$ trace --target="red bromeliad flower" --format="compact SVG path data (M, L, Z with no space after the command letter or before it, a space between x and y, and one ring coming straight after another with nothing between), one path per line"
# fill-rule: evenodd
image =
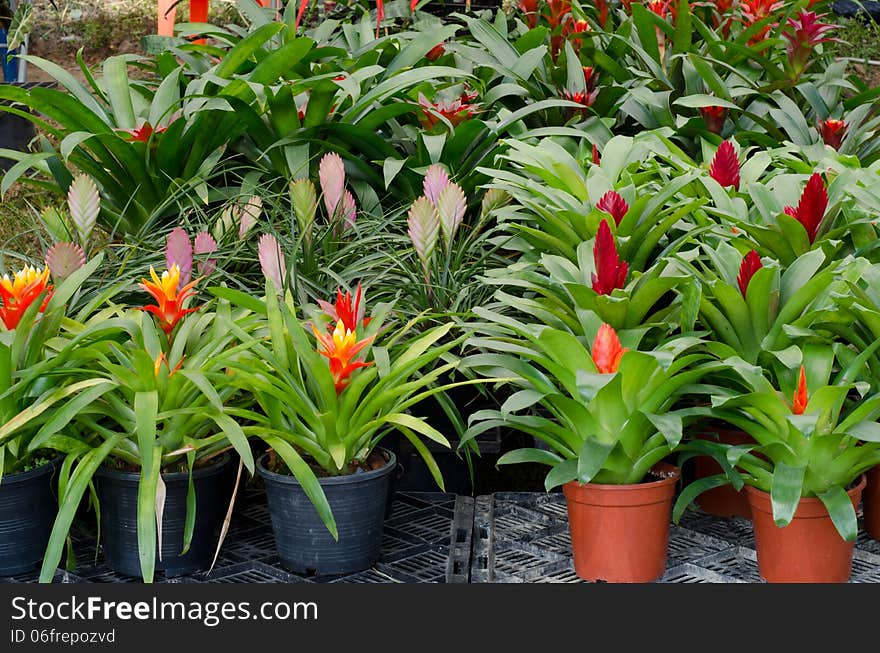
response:
M460 97L452 100L440 100L432 103L420 92L419 99L419 104L422 108L422 115L420 119L425 129L430 129L440 122L440 118L434 114L439 114L448 120L453 127L471 118L478 109L477 104L470 104L477 94L464 94Z
M585 20L574 20L572 19L565 23L563 30L563 35L569 37L574 34L584 34L590 30L590 24ZM575 53L579 53L582 46L582 38L578 37L571 38L571 43Z
M799 221L804 227L809 237L810 243L814 242L824 217L828 202L827 191L822 177L817 173L813 173L805 187L797 207L786 206L783 212Z
M848 127L847 123L842 120L832 119L828 118L819 122L818 129L822 137L825 144L830 146L836 150L840 147L842 141L846 134Z
M346 329L341 318L331 334L323 334L312 324L312 329L319 343L323 349L319 349L319 353L328 358L337 394L341 393L349 383L349 377L355 370L373 364L360 360L353 360L357 354L373 340L373 336L358 341L355 331Z
M743 259L739 271L737 278L737 282L742 295L746 297L748 285L755 273L763 267L760 256L755 250L751 250Z
M771 16L777 11L783 7L783 2L776 0L741 0L742 20L743 24L748 28L753 26L757 23ZM753 45L765 39L767 33L772 27L776 27L777 24L767 24L760 28L749 40L749 44Z
M591 160L594 165L600 165L601 161L601 156L597 146L594 142L592 145Z
M445 52L445 48L443 43L439 43L426 53L425 57L430 61L435 61L441 57Z
M651 0L644 5L650 11L654 13L661 18L665 20L670 10L670 2L667 0Z
M796 17L787 19L787 29L782 33L788 42L786 47L789 60L795 76L799 75L807 66L809 57L816 46L822 43L834 41L839 41L839 39L825 37L826 33L840 26L832 24L826 24L818 21L828 14L818 14L814 12L801 10Z
M39 309L39 313L44 311L53 293L53 287L48 282L50 271L48 267L38 270L30 266L27 266L15 273L11 280L7 274L0 279L0 298L2 298L2 307L0 307L0 318L7 329L11 330L16 328L25 312L42 293L46 290L46 295Z
M603 195L596 204L595 207L600 210L609 214L614 219L615 224L619 226L622 219L628 210L629 206L619 193L613 190L609 190Z
M592 273L592 289L600 295L610 295L614 289L623 288L628 270L628 264L619 258L614 239L607 221L603 219L600 224L597 233L593 250L594 256L594 261L596 272Z
M535 29L539 15L538 10L539 0L520 0L518 4L519 9L525 14L527 24L530 29Z
M550 49L551 57L555 61L562 46L563 41L566 36L565 32L568 23L572 22L571 14L571 4L570 0L547 0L546 7L548 11L543 14L552 35Z
M732 144L728 141L724 141L719 147L710 165L709 172L711 177L723 187L732 186L738 191L740 184L739 161L735 150Z
M808 397L804 366L802 365L800 369L799 380L797 389L794 394L792 410L793 414L801 415L805 412L809 399Z
M564 99L583 105L584 109L571 109L567 110L569 119L576 113L582 114L586 113L585 109L591 107L595 101L600 90L597 85L598 79L598 74L593 67L587 66L583 66L584 78L584 90L580 91L576 91L566 88L561 91L561 94Z
M360 327L366 327L373 318L365 317L366 301L362 301L362 285L358 283L356 294L353 302L351 292L347 291L344 296L338 288L335 305L322 300L317 301L323 312L335 321L341 321L346 330L354 332ZM328 329L333 330L333 324Z
M630 350L623 348L615 331L609 324L603 322L593 342L591 355L598 372L602 374L614 373L618 371L619 365L623 354Z
M595 5L597 12L597 20L599 24L603 29L606 27L609 10L609 4L607 0L595 0Z
M727 111L726 107L716 106L705 106L698 109L709 131L716 134L720 134L723 128L724 123L726 119Z
M128 130L124 129L116 130L127 135L126 140L133 142L140 142L147 143L153 134L160 134L166 131L167 126L159 126L155 128L147 121L145 121L137 128Z
M175 264L170 269L163 272L160 280L152 266L150 270L152 282L144 278L139 285L156 300L157 305L142 306L142 310L152 313L158 318L159 325L166 334L170 334L178 323L185 315L197 311L198 308L183 309L183 305L194 293L193 288L199 280L194 280L179 289L180 271L179 267Z

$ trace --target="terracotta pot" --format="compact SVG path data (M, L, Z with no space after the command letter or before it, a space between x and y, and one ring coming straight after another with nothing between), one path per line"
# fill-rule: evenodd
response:
M867 483L862 496L865 529L868 535L875 540L880 540L880 465L870 470L866 473Z
M850 578L854 542L847 542L839 534L821 500L817 498L802 498L790 524L785 527L777 527L773 519L770 493L746 485L746 492L752 509L759 574L768 582L781 583L846 583ZM856 486L847 492L854 506L858 506L867 479L862 474Z
M665 571L671 509L676 483L680 477L680 470L672 465L660 463L651 472L661 480L625 485L567 483L563 487L567 502L575 570L578 576L586 580L622 583L643 583L657 580Z
M708 514L727 518L734 517L740 517L751 519L751 511L748 499L743 490L737 491L730 484L714 488L703 493L697 498L697 502L701 509ZM734 445L754 444L754 439L743 431L716 427L707 427L698 438L715 441L728 445ZM694 458L694 476L695 480L719 474L723 472L719 464L709 456L699 456Z

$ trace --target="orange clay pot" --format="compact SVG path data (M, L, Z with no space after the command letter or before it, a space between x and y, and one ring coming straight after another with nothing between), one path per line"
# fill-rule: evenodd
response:
M746 485L746 492L753 512L754 534L760 576L770 583L846 583L850 578L854 543L843 540L834 525L823 503L817 498L802 498L790 524L785 527L777 527L773 519L770 493ZM855 486L847 494L857 507L867 479L862 475Z
M863 493L863 510L865 529L868 535L875 540L880 540L880 465L870 470L866 473L867 483Z
M703 492L696 500L701 509L708 514L727 518L734 517L740 517L751 519L751 509L744 490L737 491L729 484ZM699 437L708 440L716 440L722 444L735 445L754 444L754 439L743 431L713 427L707 427ZM694 474L695 480L723 473L719 464L709 456L699 456L694 458ZM712 434L718 435L716 439Z
M575 570L578 576L589 581L602 581L618 583L644 583L657 580L665 571L671 509L676 483L680 477L680 470L673 465L662 463L653 468L652 474L661 480L625 485L617 485L570 482L562 486L567 502Z

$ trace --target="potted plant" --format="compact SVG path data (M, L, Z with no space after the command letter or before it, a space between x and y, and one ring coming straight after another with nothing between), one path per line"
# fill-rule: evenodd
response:
M674 338L649 351L636 351L640 332L617 333L605 322L594 335L590 347L569 332L526 324L479 308L477 314L500 327L500 334L472 342L489 351L466 358L464 363L489 375L514 377L513 385L520 389L497 411L483 411L472 415L468 438L498 423L528 433L547 445L547 449L519 449L503 455L498 464L533 462L550 465L545 482L547 490L562 485L567 501L575 571L582 579L615 582L650 582L660 577L665 569L670 512L680 469L663 460L684 448L681 429L700 409L674 409L675 401L707 374L721 368L721 363L694 349L702 342L691 336Z
M674 515L678 519L686 503L702 490L714 484L730 482L737 488L745 486L753 517L758 564L761 577L770 582L846 582L850 576L853 547L858 531L856 511L865 482L864 473L880 461L880 427L875 420L880 416L880 394L853 401L847 397L857 387L851 380L863 357L832 376L832 368L827 362L804 356L804 365L790 375L779 375L781 390L777 390L765 377L762 369L735 358L726 361L745 383L745 392L713 397L713 415L746 432L756 441L754 445L726 446L727 473L692 484L679 498Z
M843 267L843 261L829 260L821 250L807 251L783 269L777 261L762 257L753 249L743 253L729 243L723 242L714 247L702 246L707 262L692 264L679 261L698 283L697 292L699 321L712 336L706 347L721 360L736 356L753 365L761 365L772 382L777 373L787 374L802 364L802 350L794 344L798 335L811 328L812 345L807 346L815 360L832 356L830 341L817 335L814 328L827 318L829 309L834 307L833 292L840 287L839 270L845 269L844 275L856 279L865 266L859 263ZM704 511L719 516L752 517L747 497L729 484L709 490L700 496L699 504ZM731 445L743 445L753 442L749 434L709 417L698 424L695 436ZM694 474L697 480L721 473L721 468L710 455L694 459Z
M80 452L63 495L41 572L41 582L51 580L66 538L86 489L94 482L101 518L103 549L109 565L119 573L152 582L156 569L171 577L206 569L215 550L224 515L233 495L234 467L227 451L233 448L251 473L254 460L246 437L234 416L235 386L229 382L231 364L244 353L232 344L230 307L221 300L216 311L185 307L198 280L180 286L180 267L174 265L160 276L151 269L151 279L144 279L140 287L157 301L138 310L111 305L90 319L86 331L107 333L105 347L95 350L82 375L111 384L113 388L76 417L81 439L88 446Z
M79 323L65 316L66 304L84 281L100 264L102 258L96 257L87 265L75 271L56 288L50 283L48 266L40 270L27 266L10 277L6 274L0 280L2 330L0 334L0 490L0 577L32 571L43 557L57 506L55 486L66 455L76 451L80 445L65 434L69 423L79 410L109 390L111 385L99 379L77 381L75 371L90 344L75 334Z
M331 320L316 313L309 321L299 316L289 290L280 302L276 289L284 283L279 271L280 249L273 258L263 257L267 274L266 296L262 300L228 288L212 288L212 292L250 311L248 327L235 325L233 331L255 356L234 364L232 382L253 395L252 424L245 427L245 433L261 438L271 449L257 461L257 470L265 484L276 544L283 566L298 573L341 574L369 568L378 558L390 476L396 465L394 454L378 445L393 430L399 430L422 456L441 490L444 483L436 463L421 437L449 446L447 438L415 413L417 403L450 386L433 385L436 380L456 367L456 361L435 365L466 337L445 338L455 329L452 322L417 331L418 317L400 326L384 323L391 306L381 303L368 318L359 292L354 302L322 303Z

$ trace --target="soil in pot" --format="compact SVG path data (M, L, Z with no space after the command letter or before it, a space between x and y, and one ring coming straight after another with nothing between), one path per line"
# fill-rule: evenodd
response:
M381 455L385 462L383 466L342 476L323 477L318 479L327 498L337 525L338 541L334 539L320 518L316 509L294 476L275 472L268 468L269 454L264 455L258 460L257 469L264 482L276 545L282 565L293 572L311 575L331 575L352 573L369 568L378 561L381 551L382 533L391 476L396 466L396 458L390 451L381 449Z
M880 541L880 467L875 467L866 473L867 482L862 497L864 521L865 529L869 537Z
M162 477L166 487L166 498L162 522L162 540L161 559L157 551L156 570L170 577L190 574L205 570L209 567L214 555L220 532L232 493L235 477L235 467L231 455L225 454L214 464L194 469L192 476L196 500L195 524L189 550L182 556L189 472L162 473ZM120 574L136 577L141 576L137 532L137 491L140 473L102 468L94 475L101 509L101 534L104 552L110 567Z
M754 532L759 573L766 581L776 583L845 583L850 579L854 542L846 542L838 532L821 500L817 498L802 498L790 524L784 527L777 527L773 519L770 494L748 485L746 490L753 514ZM847 494L856 507L859 502L867 479L863 476Z
M640 484L616 485L571 482L564 485L563 490L567 500L574 564L577 575L585 580L621 583L643 583L658 580L665 571L668 548L668 538L672 505L676 484L680 477L680 469L662 462L653 469L652 474Z
M56 472L64 457L58 457L50 462L25 472L5 475L0 482L0 576L9 576L31 572L39 565L43 558L57 511L57 485Z

